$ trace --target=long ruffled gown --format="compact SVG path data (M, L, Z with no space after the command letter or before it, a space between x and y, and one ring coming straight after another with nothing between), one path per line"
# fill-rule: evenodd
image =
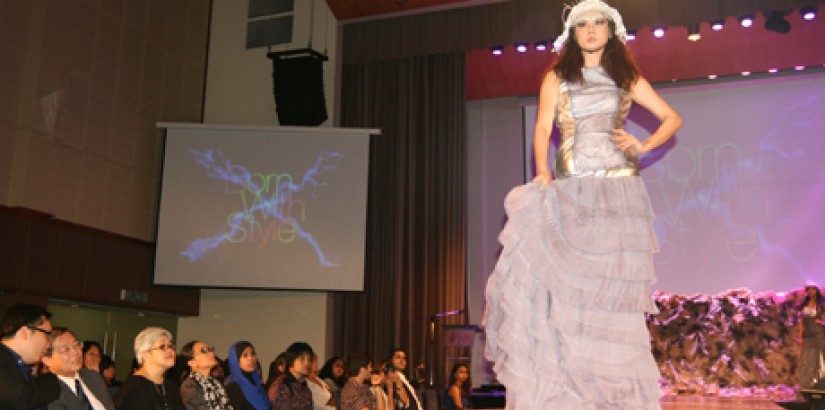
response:
M504 249L486 287L486 309L484 322L486 334L485 355L494 365L495 376L507 387L507 409L535 410L540 409L580 410L591 409L660 409L659 371L651 353L645 314L657 312L651 296L651 285L655 280L652 255L659 249L652 223L654 217L647 191L638 172L638 159L624 155L611 140L613 128L621 128L631 105L630 97L614 83L602 68L585 68L583 84L562 84L556 110L557 125L561 131L561 143L556 157L555 180L542 189L535 182L514 188L504 202L509 219L499 237Z

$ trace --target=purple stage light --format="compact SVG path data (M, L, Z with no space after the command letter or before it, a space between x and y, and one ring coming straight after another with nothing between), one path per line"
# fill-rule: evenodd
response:
M800 9L800 15L801 13L803 19L807 21L809 21L813 20L816 16L817 9L815 7L811 6L807 6Z
M491 48L491 53L495 56L499 56L503 54L503 46L497 46Z
M655 29L654 27L653 33L654 37L658 38L662 38L664 36L665 32L665 31L664 27L656 27Z
M774 74L778 72L778 69L776 68L772 68L768 70L769 73Z
M515 47L517 52L522 53L526 53L528 49L528 47L526 43L517 43Z
M754 22L755 17L753 15L747 14L739 17L739 22L741 26L747 28L752 26Z
M714 31L720 31L723 29L724 25L724 19L718 19L720 20L715 20L710 22L711 29Z

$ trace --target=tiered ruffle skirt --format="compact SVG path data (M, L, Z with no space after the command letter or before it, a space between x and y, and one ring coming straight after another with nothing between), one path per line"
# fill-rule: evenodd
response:
M652 223L654 217L646 189L640 177L616 178L571 178L555 180L544 188L532 183L512 189L505 202L508 220L499 238L504 248L486 287L485 356L493 362L496 376L507 388L507 409L531 410L546 409L570 410L603 409L660 409L659 371L652 356L644 314L657 311L651 297L651 284L655 281L652 254L659 249Z

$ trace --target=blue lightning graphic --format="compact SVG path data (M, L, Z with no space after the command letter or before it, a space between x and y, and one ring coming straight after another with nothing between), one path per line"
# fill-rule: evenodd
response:
M312 198L316 198L317 189L327 184L319 181L319 177L336 167L344 157L339 152L323 152L319 154L313 166L305 172L302 179L298 182L289 181L277 184L277 189L268 198L263 191L264 187L253 180L253 174L244 166L232 163L230 159L224 157L220 150L205 149L201 151L192 149L196 164L203 167L208 177L224 182L227 186L234 185L239 191L248 190L255 193L256 200L253 206L245 210L230 214L220 232L210 237L194 240L180 255L194 262L231 239L241 231L240 225L244 222L254 222L254 214L258 213L266 217L274 217L279 223L289 223L295 227L296 235L306 241L313 248L322 267L339 267L340 263L334 261L334 257L325 254L313 236L302 227L297 219L284 214L285 205L292 194L310 190Z

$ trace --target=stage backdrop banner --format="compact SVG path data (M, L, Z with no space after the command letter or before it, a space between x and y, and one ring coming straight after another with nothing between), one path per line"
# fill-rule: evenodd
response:
M156 245L155 284L217 287L361 291L363 286L369 144L370 135L380 134L378 130L305 127L262 127L159 123L166 131Z

